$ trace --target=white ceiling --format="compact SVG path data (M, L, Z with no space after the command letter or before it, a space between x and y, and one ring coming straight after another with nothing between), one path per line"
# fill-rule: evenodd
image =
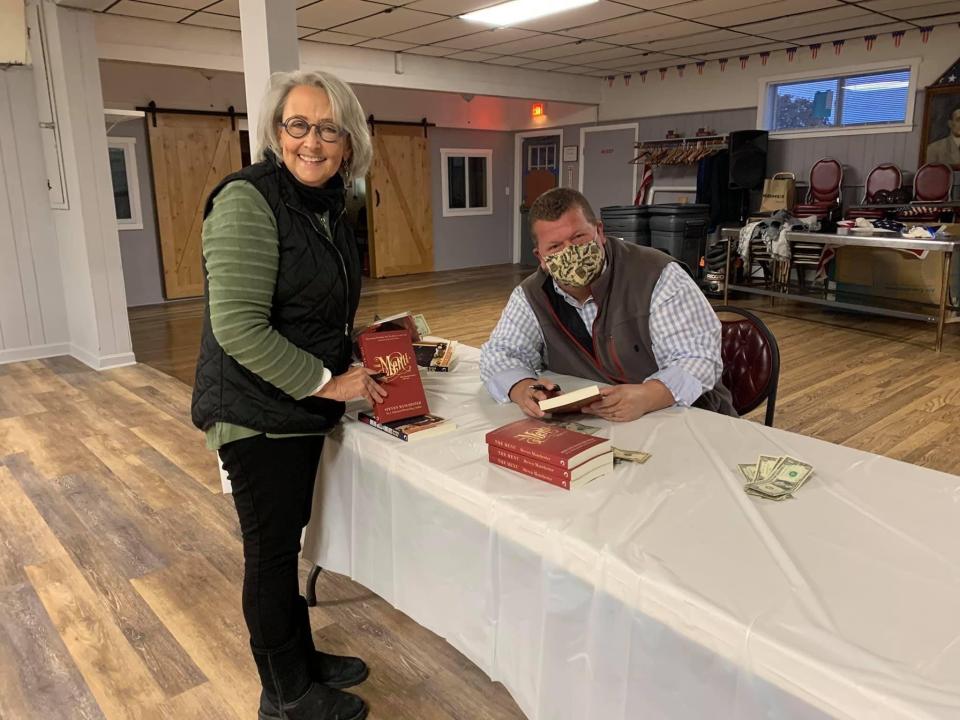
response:
M300 37L304 40L551 71L602 76L657 68L665 64L680 63L775 50L822 41L960 22L960 0L602 0L595 4L519 24L512 28L492 29L457 18L459 14L496 4L503 0L300 0L297 12ZM102 12L239 31L239 0L59 0L60 4Z

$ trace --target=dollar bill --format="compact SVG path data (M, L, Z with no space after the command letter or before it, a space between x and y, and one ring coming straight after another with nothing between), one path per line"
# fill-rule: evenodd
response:
M600 427L588 425L576 421L564 420L553 420L547 419L546 421L556 426L590 435L598 433L601 429Z
M757 470L757 464L738 464L737 468L748 484L752 484L756 480Z
M413 319L414 323L421 337L427 336L431 334L430 328L423 314L414 314Z
M768 476L753 483L748 483L745 489L749 494L776 500L782 500L793 496L807 481L813 473L813 466L788 456L780 457L778 462Z
M642 464L649 460L652 455L643 451L627 450L613 447L614 463L618 464L622 462L629 462Z
M774 470L781 460L781 456L760 455L757 461L757 468L753 482L757 483L762 482L769 478Z

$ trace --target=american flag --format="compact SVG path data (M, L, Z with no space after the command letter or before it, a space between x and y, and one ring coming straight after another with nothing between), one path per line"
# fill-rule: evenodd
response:
M644 204L646 196L653 182L653 166L647 163L642 164L641 177L637 193L634 201L634 205L640 205Z

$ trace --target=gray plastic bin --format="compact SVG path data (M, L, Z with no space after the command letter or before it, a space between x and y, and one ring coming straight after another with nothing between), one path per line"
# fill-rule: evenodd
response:
M704 254L709 223L709 204L665 204L649 206L651 245L686 263L696 275L700 259Z

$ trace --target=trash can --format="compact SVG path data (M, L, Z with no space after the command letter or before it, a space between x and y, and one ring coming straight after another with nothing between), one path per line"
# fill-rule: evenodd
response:
M701 257L704 256L709 219L709 204L664 204L649 206L649 223L652 248L656 248L687 264L697 276Z
M601 219L604 225L604 233L610 236L622 238L628 242L646 246L650 246L650 236L648 206L644 205L629 205L625 206L610 206L601 208Z

